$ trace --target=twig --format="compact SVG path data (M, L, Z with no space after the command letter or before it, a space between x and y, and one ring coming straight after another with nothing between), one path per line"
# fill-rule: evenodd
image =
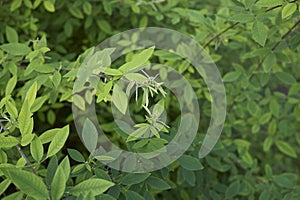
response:
M241 22L236 22L217 34L213 37L205 44L204 44L203 48L205 48L212 42L226 32L234 27L240 23Z
M30 166L32 173L36 175L37 174L34 168L31 163L27 157L24 153L20 145L18 145L20 144L16 145L16 147L18 151L22 158L24 158L28 166Z

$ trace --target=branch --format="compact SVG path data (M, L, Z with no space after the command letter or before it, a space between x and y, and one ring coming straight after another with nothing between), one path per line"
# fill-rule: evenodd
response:
M226 32L234 27L240 23L241 22L236 22L217 34L213 37L205 44L204 44L203 48L205 48L212 42Z
M28 166L30 166L32 173L36 175L37 174L34 168L31 163L27 157L24 153L23 150L22 150L20 145L18 145L20 144L16 145L16 147L18 151L22 158L24 158Z
M300 18L286 33L282 36L280 41L279 41L273 46L271 50L273 51L276 50L276 49L281 42L293 31L293 28L294 30L297 26L298 25L300 24Z

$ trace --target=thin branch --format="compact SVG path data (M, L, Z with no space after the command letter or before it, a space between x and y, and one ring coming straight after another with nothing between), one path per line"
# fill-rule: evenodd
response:
M233 28L241 22L236 22L217 34L213 37L205 44L204 44L203 48L205 48L212 42L223 34L229 30Z
M20 145L18 145L20 144L16 145L16 147L18 151L22 158L24 158L28 166L30 166L32 173L36 175L37 174L34 168L31 163L27 157L24 153Z
M276 50L276 49L281 42L290 34L293 30L294 29L300 24L300 18L286 33L282 36L280 41L279 41L272 47L272 51Z

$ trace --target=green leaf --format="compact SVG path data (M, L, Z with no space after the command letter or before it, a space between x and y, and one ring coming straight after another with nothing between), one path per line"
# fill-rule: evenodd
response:
M96 196L101 194L114 185L115 184L111 182L106 180L94 178L90 178L90 179L84 181L73 187L70 191L70 193L76 196L78 196L81 194L93 193L91 194L94 196Z
M78 150L72 149L67 149L68 153L72 159L78 162L85 162L85 158L83 156Z
M122 88L120 88L117 84L115 85L114 85L112 98L112 102L121 113L125 115L128 105L128 98L125 93L126 92L123 92Z
M18 111L16 107L14 102L12 102L9 100L8 102L7 100L5 107L6 105L6 109L10 116L15 119L18 117Z
M6 44L0 45L0 49L1 49L9 54L16 56L23 56L28 54L32 51L31 50L27 45L19 43L10 43Z
M58 166L58 161L57 156L53 156L50 160L48 165L47 168L46 179L45 177L47 185L51 185L52 181Z
M59 130L55 135L49 146L47 154L47 157L50 157L54 155L61 150L65 143L68 137L69 133L69 125L66 126L60 129Z
M7 179L3 180L0 184L0 195L2 195L4 193L11 183L11 180Z
M83 10L85 14L90 15L91 15L92 11L92 6L90 2L86 1L84 1L83 4Z
M138 129L131 133L130 134L127 139L126 142L129 142L134 141L140 139L140 137L146 134L149 130L149 126L145 126L138 128Z
M29 133L31 134L27 134L23 136L21 140L21 144L22 146L26 146L31 143L32 139L33 140L35 136L35 134Z
M286 72L279 72L275 73L275 76L282 82L286 84L291 85L297 82L295 78L290 74Z
M46 1L43 1L44 8L48 11L51 12L55 12L55 7L53 2L49 0L44 0Z
M294 184L295 185L292 180L290 176L291 175L285 174L280 174L282 175L277 175L273 177L273 181L279 186L285 188L291 189L294 188Z
M140 183L146 180L151 174L152 173L138 173L136 174L128 174L122 177L120 181L121 184L126 185L132 185Z
M282 19L288 18L290 16L297 10L297 4L295 3L289 3L287 4L283 7L281 15Z
M254 21L255 19L253 15L249 14L238 14L236 15L235 15L229 18L230 21L245 23Z
M75 94L72 98L74 105L83 111L85 110L85 101L83 97L79 95Z
M146 183L152 187L153 188L160 190L167 190L171 188L169 184L165 181L157 177L151 176L146 180Z
M231 183L226 190L225 195L225 196L227 199L231 199L238 194L240 189L240 185L239 181L234 181L236 182Z
M259 0L256 4L257 6L264 7L270 7L277 6L282 4L282 0Z
M273 137L272 136L268 136L264 141L263 146L263 151L265 152L269 151L273 143Z
M142 82L146 82L148 78L145 76L141 74L137 73L127 73L129 74L125 74L124 77L129 80L131 81Z
M9 43L18 43L18 35L17 31L13 28L9 26L6 26L6 37Z
M269 189L264 190L259 196L259 199L257 200L269 200L271 196L271 193Z
M28 90L26 94L25 99L28 101L28 105L30 109L33 104L36 98L37 90L37 82L35 81Z
M37 176L30 172L21 170L22 169L10 168L6 168L5 170L1 169L4 174L11 179L11 180L21 191L29 196L30 196L37 199L47 199L49 196L47 188L45 184L40 177Z
M58 71L54 71L54 73L52 79L53 84L55 88L58 88L61 82L61 75Z
M32 132L32 128L34 128L31 126L33 119L31 118L32 114L30 111L30 107L27 99L25 99L25 101L22 106L21 110L19 114L18 121L20 131L22 135L23 136Z
M70 162L68 156L67 156L61 161L60 165L62 168L63 169L66 180L69 178L71 168L70 170Z
M0 148L10 148L16 146L19 142L20 141L16 138L12 136L0 136Z
M264 59L263 66L264 72L268 73L275 65L276 63L276 57L274 53L272 52L273 53L268 54L266 58Z
M17 76L13 76L7 83L5 93L6 96L10 95L11 93L14 89L16 85L17 81Z
M199 170L203 169L203 167L200 161L199 160L199 159L189 155L185 155L181 156L178 160L178 161L182 167L188 170L193 171Z
M53 178L51 185L51 190L50 195L51 193L51 199L56 200L60 200L62 197L64 193L66 186L66 184L67 180L65 175L64 170L60 164L57 169Z
M144 50L140 53L133 56L132 60L130 62L126 63L119 68L122 72L132 72L137 70L138 69L147 62L152 55L154 51L155 47L151 47L149 48Z
M228 73L224 75L223 80L225 82L231 82L235 81L240 77L241 73L240 71L235 71L233 72L228 72Z
M43 144L51 142L55 136L60 130L59 128L54 128L56 129L51 129L46 131L39 136L40 140L42 143Z
M144 199L141 195L136 192L129 190L127 190L125 194L126 200L144 200Z
M271 112L275 117L279 118L280 114L280 106L276 99L277 98L271 98L270 101L269 108Z
M293 148L289 143L282 141L275 141L275 143L277 147L280 151L286 155L287 155L293 158L297 158L297 155Z
M267 39L268 33L268 29L263 23L259 21L255 21L253 24L252 29L252 34L253 38L256 42L262 46L266 46L265 45Z
M95 126L91 120L87 118L83 126L82 133L82 138L86 148L91 152L94 152L96 148L98 140L98 132Z
M19 6L20 8L22 4L22 0L13 0L10 6L10 11L12 12L19 8Z
M38 111L43 105L48 98L48 96L42 96L37 98L36 98L34 102L31 107L31 109L30 109L32 113Z
M104 71L105 74L113 76L122 76L123 74L123 72L117 69L110 68L106 68Z
M42 160L44 152L44 149L42 144L39 138L38 137L34 137L36 138L31 142L30 147L30 151L33 158L38 162Z

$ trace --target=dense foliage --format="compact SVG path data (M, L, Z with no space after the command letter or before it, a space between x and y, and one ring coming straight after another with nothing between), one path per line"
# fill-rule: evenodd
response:
M294 0L136 0L11 0L0 0L0 172L0 199L15 199L169 199L300 199L300 171L299 167L300 123L300 0ZM73 86L79 67L95 46L108 37L129 29L148 26L169 28L191 36L204 47L217 65L225 84L227 99L227 116L221 137L212 152L202 160L197 157L210 121L211 111L211 97L204 81L190 64L171 53L150 48L136 52L131 52L116 61L109 70L101 71L100 81L95 91L97 107L102 112L97 116L102 128L114 144L133 151L151 151L163 146L174 137L180 118L179 104L173 94L157 82L149 82L146 75L128 74L132 67L152 61L173 67L189 81L197 96L201 113L198 133L193 143L181 158L165 168L149 173L127 173L107 167L90 153L97 144L87 138L80 139L75 128L72 112L72 101L77 98L76 107L85 107L79 96L73 95ZM127 136L114 122L110 107L112 100L119 112L124 113L128 107L135 122L139 123L136 135ZM138 96L133 95L128 105L121 99L125 95L114 82L125 77L129 82L139 80L149 83L140 87ZM153 113L163 114L161 106L167 107L167 123L156 123ZM148 131L154 136L138 142L136 136L141 136ZM121 98L112 98L112 92L118 93ZM166 76L166 71L160 70L158 76ZM89 133L94 128L90 126Z

